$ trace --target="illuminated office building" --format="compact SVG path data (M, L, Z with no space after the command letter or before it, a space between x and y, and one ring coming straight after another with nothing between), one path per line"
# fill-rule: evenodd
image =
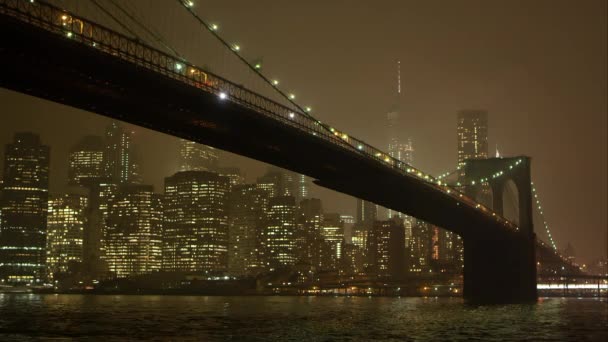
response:
M292 196L296 201L296 191L294 191L294 184L297 184L295 175L293 172L273 166L269 166L267 172L262 176L258 178L256 183L258 187L269 192L269 197Z
M0 201L1 214L0 249L0 282L11 283L39 283L45 279L46 263L46 236L48 201L50 148L42 144L39 136L33 133L16 133L13 142L5 146L2 194Z
M323 225L321 231L321 235L325 241L331 245L333 257L337 262L342 256L342 249L344 242L344 224L340 217L339 213L325 213L324 218Z
M351 215L340 215L340 219L342 222L344 226L344 238L346 243L351 243L351 240L353 228L355 224L355 218Z
M163 239L163 270L173 272L207 272L222 273L227 271L228 265L228 251L229 233L227 213L227 199L229 191L229 179L212 172L202 171L187 171L177 173L172 176L165 178L165 197Z
M87 197L73 194L51 196L48 202L47 234L46 251L46 259L49 279L52 279L56 273L68 271L68 267L71 262L79 263L83 261L83 243L84 229L86 221Z
M229 205L228 210L229 240L229 264L228 268L231 275L255 275L261 272L265 269L264 260L264 232L266 225L266 211L268 204L268 195L266 191L259 189L253 184L247 184L245 185L237 185L233 187L230 193L228 201Z
M103 179L107 179L104 161L105 146L103 138L99 136L85 136L69 151L68 180L69 184L86 187L91 187L98 183Z
M265 233L266 241L266 260L271 270L286 266L291 266L295 264L296 260L296 242L295 238L296 232L296 208L294 196L279 196L270 198L267 217L267 225Z
M356 222L357 226L366 229L370 229L378 217L378 206L373 203L359 199L357 199L357 203Z
M488 115L486 111L482 110L463 110L458 113L457 120L458 162L458 166L462 177L464 174L464 164L466 159L483 159L488 158Z
M230 187L233 187L237 185L241 185L245 183L245 178L241 173L240 169L237 167L222 167L217 169L220 176L228 177L229 181Z
M368 231L366 259L367 258L366 267L368 274L377 276L378 278L401 279L404 275L406 270L405 259L404 227L402 221L396 217L392 219L384 221L376 221L372 229Z
M106 237L106 223L108 218L111 203L119 192L120 184L102 182L89 188L90 190L88 198L87 219L84 231L83 242L83 262L86 270L93 279L102 279L108 276L112 276L108 272L108 265L105 260L106 250L105 235Z
M219 155L219 151L212 147L208 146L184 139L180 139L180 164L179 171L216 171L218 167Z
M150 273L161 270L161 239L163 220L163 212L162 195L154 193L152 186L146 185L125 184L120 186L113 198L109 203L104 235L105 253L105 259L112 274L119 278Z
M134 132L124 130L120 124L116 122L112 122L106 129L105 136L105 148L104 161L105 173L113 183L126 184L141 183L141 175L140 166L137 160L135 148L132 141Z
M406 250L407 267L409 272L415 273L428 272L431 268L431 262L433 250L433 230L431 225L420 220L414 220L414 226L412 230L412 235L408 246Z

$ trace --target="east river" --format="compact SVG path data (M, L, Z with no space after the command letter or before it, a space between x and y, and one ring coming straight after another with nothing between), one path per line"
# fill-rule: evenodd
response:
M468 341L472 340L487 341L521 340L534 341L608 341L608 303L594 299L558 298L544 298L534 305L470 306L455 298L323 297L262 297L94 295L76 295L0 294L0 341L56 340L98 340L109 341L140 340L255 341Z

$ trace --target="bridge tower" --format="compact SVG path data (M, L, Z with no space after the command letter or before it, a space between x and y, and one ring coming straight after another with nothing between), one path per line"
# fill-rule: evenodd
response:
M503 196L509 183L513 182L517 188L518 200L518 231L510 234L487 234L463 236L464 244L464 298L479 302L489 302L493 303L506 302L518 303L536 301L537 297L536 259L535 254L535 235L533 227L533 216L530 165L531 157L521 156L512 158L496 158L467 160L464 169L467 195L474 198L481 188L480 179L486 179L491 190L493 211L500 215L505 214ZM505 170L500 176L496 175L500 170ZM521 162L516 166L511 166L517 161Z

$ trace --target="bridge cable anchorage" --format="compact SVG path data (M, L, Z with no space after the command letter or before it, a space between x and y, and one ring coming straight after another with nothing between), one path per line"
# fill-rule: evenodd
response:
M321 127L327 131L330 131L330 126L321 122L321 121L309 114L312 110L312 108L307 106L302 106L295 102L295 95L292 93L287 94L278 87L280 82L276 79L268 79L261 71L261 63L257 62L251 63L244 58L240 52L242 48L237 44L230 44L218 34L219 25L209 23L198 15L194 10L194 2L187 0L176 0L181 5L202 25L226 48L233 54L255 74L260 77L263 81L273 89L283 98L298 109L299 114L304 116L318 123ZM335 132L331 131L332 135Z
M548 236L553 249L557 253L559 253L555 242L553 239L550 229L543 212L541 203L536 190L533 182L531 182L531 186L533 195L533 199L536 203L535 207L539 213Z

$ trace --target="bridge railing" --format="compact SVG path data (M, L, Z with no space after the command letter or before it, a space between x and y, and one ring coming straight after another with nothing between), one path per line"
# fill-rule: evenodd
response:
M230 101L251 109L259 113L306 132L333 144L349 150L366 158L370 158L409 177L415 178L451 197L458 202L475 209L493 218L507 227L518 229L516 225L438 179L423 172L358 139L325 124L297 108L290 108L261 95L192 64L178 57L167 54L154 48L135 38L131 38L53 5L37 0L0 0L0 12L82 44L97 50L187 84L217 96L219 101Z

